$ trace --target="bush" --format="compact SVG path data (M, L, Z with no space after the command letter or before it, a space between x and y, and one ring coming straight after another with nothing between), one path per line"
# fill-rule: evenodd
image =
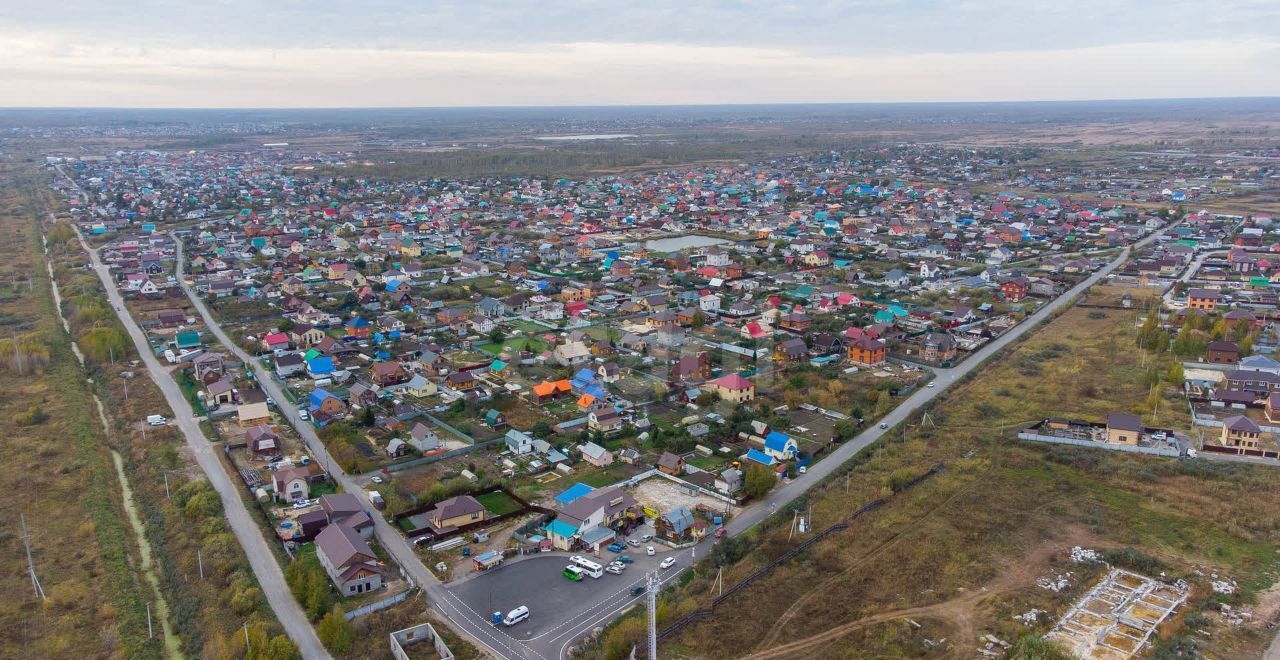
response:
M1103 555L1105 560L1110 564L1135 571L1147 575L1158 575L1165 567L1161 561L1134 548L1127 547L1125 548L1105 551Z
M50 418L39 405L33 405L24 412L18 413L13 416L13 421L15 425L22 427L34 426L41 424Z
M916 475L910 468L901 468L894 471L886 477L886 484L891 491L896 493L903 490L915 479Z
M326 614L317 627L317 633L320 640L326 647L336 655L342 655L350 652L354 646L355 638L355 631L350 622L345 619L345 612L339 604L333 610Z
M1074 656L1056 642L1046 640L1041 636L1029 635L1018 638L1006 657L1010 660L1072 660Z

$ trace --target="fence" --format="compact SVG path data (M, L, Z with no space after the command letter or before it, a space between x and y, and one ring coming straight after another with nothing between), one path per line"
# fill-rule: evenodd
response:
M659 640L663 639L678 632L697 620L714 614L714 609L738 592L771 572L778 566L801 553L830 535L848 528L849 524L861 516L876 510L888 502L887 498L880 498L864 505L844 518L841 522L834 524L789 550L785 553L754 572L712 600L712 607L698 609L678 619L659 632L657 636ZM902 493L937 474L945 467L945 463L939 463L926 472L903 485L897 493Z
M503 436L489 440L477 442L473 444L447 451L389 465L385 469L392 472L439 461L444 459L467 454L482 448L495 445L504 442Z
M411 590L405 590L393 596L361 607L345 613L345 620L350 621L358 617L362 616L387 608L404 601L409 595Z
M1074 438L1044 435L1027 431L1023 431L1016 436L1022 440L1070 445L1095 449L1102 449L1169 457L1178 457L1180 453L1177 447L1165 446L1149 447L1101 442Z

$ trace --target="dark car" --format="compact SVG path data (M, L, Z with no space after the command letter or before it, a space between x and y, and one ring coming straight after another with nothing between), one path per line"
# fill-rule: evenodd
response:
M631 596L639 596L645 592L645 586L641 585L636 585L638 586L633 587L630 592Z
M618 553L625 551L626 546L620 543L614 543L607 546L607 549L613 552Z
M621 555L616 560L624 564L631 564L635 560L631 556L627 555Z

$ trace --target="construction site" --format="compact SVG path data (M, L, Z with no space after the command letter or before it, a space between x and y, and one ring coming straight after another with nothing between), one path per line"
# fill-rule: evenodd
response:
M1141 652L1161 623L1186 601L1188 588L1184 582L1170 584L1121 569L1113 569L1071 607L1046 637L1065 645L1076 657L1100 660L1125 660Z

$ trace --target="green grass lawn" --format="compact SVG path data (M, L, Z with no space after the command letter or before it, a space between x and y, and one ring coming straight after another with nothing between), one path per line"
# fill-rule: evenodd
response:
M518 511L522 506L504 492L500 491L479 495L476 498L488 511L496 516L499 516Z
M715 470L721 467L727 463L728 459L713 455L707 456L696 454L688 459L687 463L704 470Z
M631 466L624 464L615 464L608 467L594 470L577 476L573 479L584 483L594 488L604 487L624 480L635 473Z

